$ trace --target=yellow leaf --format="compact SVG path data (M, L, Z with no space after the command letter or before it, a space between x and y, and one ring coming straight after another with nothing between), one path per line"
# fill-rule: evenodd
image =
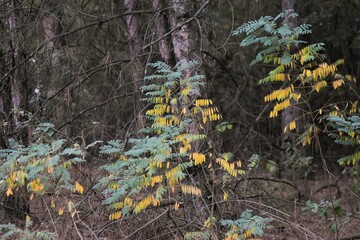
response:
M305 77L310 77L312 75L311 70L305 69L303 71L303 75L307 76Z
M293 85L290 85L289 87L282 89L277 90L265 96L264 99L265 102L269 102L275 100L275 99L279 101L283 100L289 96L294 90L294 89Z
M159 176L153 176L151 179L151 186L154 187L156 183L158 183L162 182L162 175L157 175Z
M355 101L352 105L350 112L351 113L356 113L357 111L357 109L358 101Z
M340 80L333 81L332 84L334 89L336 89L345 83L344 82L341 78Z
M31 193L30 197L29 198L30 201L32 201L34 197L34 193Z
M191 159L194 160L194 165L196 166L203 163L204 161L205 163L206 158L204 154L198 153L194 152L196 153L191 153L190 156Z
M179 149L179 153L182 154L186 153L187 152L185 148L184 147L180 147Z
M304 134L304 136L301 140L303 146L310 145L311 143L312 138L313 134L314 131L312 126L310 126L306 131Z
M186 108L183 108L181 113L182 113L184 116L187 112Z
M53 199L51 199L51 203L50 207L53 208L55 208L55 203Z
M122 214L121 211L117 211L117 212L110 214L109 219L110 220L115 220L120 219Z
M355 132L353 131L349 132L348 135L352 138L356 137L355 136Z
M182 185L181 188L182 192L185 193L193 195L200 196L201 194L201 190L198 188L194 186L186 185Z
M13 195L12 187L11 189L10 186L7 190L6 195L8 196Z
M228 192L224 192L223 199L225 201L227 201L229 198L228 194L226 193Z
M75 190L81 194L83 194L84 190L83 186L81 185L77 182L75 184Z
M62 215L64 211L63 208L60 208L58 211L58 215L62 216L60 215Z
M39 191L43 190L44 186L42 183L40 178L38 178L34 180L28 184L29 187L32 191L37 192L41 192Z
M245 231L243 235L245 239L249 238L252 234L255 229L249 229Z
M207 228L210 228L216 224L216 218L212 216L211 216L204 222L204 226Z
M71 212L72 212L73 208L73 205L71 200L69 203L68 201L68 211Z
M236 177L238 173L239 172L235 169L235 165L234 163L230 163L226 160L222 158L216 158L216 162L225 170L229 173L229 175Z
M189 94L190 90L190 86L185 87L181 92L181 95L186 96Z
M298 102L301 97L301 94L297 93L291 93L290 96L291 98L297 102Z
M180 206L179 202L176 202L174 207L176 211L177 210L178 210Z
M356 82L356 78L350 75L346 75L345 77L348 81L355 82Z
M290 131L294 129L296 129L296 123L297 122L293 121L289 123L289 127Z
M239 159L236 163L236 164L239 168L242 167L242 163Z
M48 166L48 169L47 170L49 174L53 173L54 170L52 166Z
M155 198L151 195L147 197L140 201L136 206L134 210L134 213L137 214L139 213L146 208L153 202L153 198Z
M205 117L202 118L204 124L206 124L207 120L207 118Z
M325 81L321 81L317 83L316 83L314 87L314 89L318 92L320 92L321 89L327 86L327 82Z

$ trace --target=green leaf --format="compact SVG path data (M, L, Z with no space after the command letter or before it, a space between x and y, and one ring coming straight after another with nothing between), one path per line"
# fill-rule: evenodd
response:
M291 54L287 53L286 53L281 57L280 61L282 65L287 65L291 63L292 58Z
M336 206L334 209L334 212L336 216L341 217L343 215L343 211L341 207L340 206Z
M270 172L272 173L278 170L278 166L276 162L271 160L268 160L267 164L266 165L266 169Z

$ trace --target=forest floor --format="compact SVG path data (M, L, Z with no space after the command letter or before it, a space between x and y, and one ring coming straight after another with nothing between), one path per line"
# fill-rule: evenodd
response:
M273 229L269 230L262 239L284 240L287 239L322 239L347 240L360 239L360 192L353 191L350 187L352 184L352 179L346 176L321 173L323 174L318 174L311 180L298 180L296 183L299 192L290 189L282 183L274 184L266 189L262 186L262 190L268 197L266 204L281 212L274 215Z
M226 186L226 190L232 193L233 198L229 199L229 203L221 204L220 216L224 218L233 218L240 215L246 209L253 209L259 216L272 218L271 228L267 229L262 239L271 240L304 239L347 240L360 239L360 193L350 189L353 180L346 176L339 173L335 175L320 172L309 179L299 179L292 181L276 178L265 169L256 169L248 178L235 180ZM182 216L182 210L170 215L167 206L150 209L145 213L124 218L120 221L108 221L109 212L101 203L102 197L91 190L92 176L94 169L88 166L78 170L77 177L88 176L87 181L89 185L84 195L74 194L70 196L41 196L30 202L31 217L34 222L33 229L55 231L63 239L183 239L182 232L186 232L189 225L194 224L201 228L200 221L185 222L186 214ZM5 205L10 204L6 196L1 196L0 223L5 224L10 222L22 227L14 212L18 210L7 209ZM183 211L191 212L197 209L190 208ZM223 199L219 192L217 199ZM218 229L219 236L224 229ZM64 210L64 214L59 214L60 209Z

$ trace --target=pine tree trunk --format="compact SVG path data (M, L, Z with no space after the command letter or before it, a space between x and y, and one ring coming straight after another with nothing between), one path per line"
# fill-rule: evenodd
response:
M21 33L18 28L18 19L22 9L18 6L16 6L16 0L3 1L6 18L6 26L8 34L9 51L8 60L10 67L8 71L8 77L7 82L10 89L10 104L9 109L12 113L8 116L11 123L10 131L14 132L21 131L20 124L21 126L21 110L25 108L26 95L25 88L24 75L25 64L21 57ZM8 219L19 218L22 222L29 211L29 205L26 199L26 183L25 186L20 189L6 199L6 204L5 208L7 211ZM26 135L23 140L27 139ZM4 104L2 100L0 104ZM5 106L1 106L2 109Z
M140 16L136 14L132 14L125 16L125 20L129 39L130 43L129 42L130 55L132 59L132 63L133 67L132 72L132 78L134 89L135 94L134 95L134 119L136 119L136 124L137 124L136 128L139 129L143 127L143 118L141 114L142 109L143 105L140 100L141 98L141 93L140 89L143 84L143 78L144 66L142 65L138 56L141 50L142 43L142 39L140 35L141 21ZM135 3L138 3L142 1L124 0L123 4L125 5L126 12L131 12L137 10Z
M292 158L296 160L306 155L306 148L299 149L296 145L297 139L304 129L304 120L302 114L301 106L291 99L291 106L283 110L281 115L282 125L281 124L283 133L281 139L281 147L284 151L282 156L280 170L288 167L283 165L284 162L288 162L289 159ZM282 0L282 9L285 14L283 24L285 24L291 29L297 27L298 23L297 17L290 17L290 13L294 11L295 7L296 0ZM290 132L289 127L285 127L292 121L296 121L296 127L295 132ZM294 46L292 51L296 51L296 46ZM282 177L280 172L278 177Z
M159 12L159 10L163 8L163 3L159 0L154 0L151 2L153 10L157 13L156 22L156 37L159 38L163 38L164 34L168 31L168 25L167 23L163 12ZM168 64L170 59L170 45L168 41L168 38L165 38L159 41L159 50L161 57L164 62Z
M6 26L9 33L9 40L10 54L11 70L9 74L9 79L11 95L11 108L13 113L12 116L12 123L14 127L18 127L20 122L19 118L20 114L19 113L23 103L23 98L22 94L23 88L23 75L21 71L23 67L19 66L21 64L21 60L19 43L21 40L20 35L16 29L17 27L17 19L15 13L15 0L11 0L9 1L5 1L4 5L6 16Z
M282 112L282 130L285 131L284 135L289 135L288 130L284 130L286 125L293 121L299 122L300 120L300 114L301 114L298 108L296 107L291 106L287 108ZM282 3L282 11L286 13L289 13L289 11L294 11L294 7L296 0L283 0ZM288 26L292 29L296 27L297 25L297 20L295 17L291 17L287 16L290 14L285 14L284 24ZM296 129L297 133L299 133L300 129L300 127ZM297 124L298 127L302 124ZM294 102L292 102L293 106Z

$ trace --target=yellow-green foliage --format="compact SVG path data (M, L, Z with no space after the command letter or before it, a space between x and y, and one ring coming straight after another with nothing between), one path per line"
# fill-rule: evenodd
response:
M160 205L163 199L180 191L185 194L201 196L202 189L189 179L188 168L196 168L202 165L210 166L212 162L216 163L230 175L235 176L244 173L240 161L232 162L232 154L227 153L217 156L209 151L203 152L208 148L205 141L207 137L204 133L205 125L221 119L221 115L211 100L199 96L200 88L205 82L204 76L197 75L182 79L182 71L186 68L192 68L196 63L190 62L187 66L181 65L174 70L162 63L152 64L157 70L161 77L148 76L144 79L150 84L143 86L145 96L143 100L151 104L150 109L146 111L149 126L139 131L145 137L138 139L129 139L132 148L118 151L120 157L115 162L104 167L110 173L98 183L97 187L104 187L107 198L104 202L111 206L115 211L108 217L112 220L118 219L130 211L138 213L151 206L155 207ZM197 146L198 141L202 141L202 152ZM177 209L180 205L176 202L173 209ZM111 149L107 148L106 151L112 153Z
M42 142L31 144L27 147L19 144L13 139L9 139L10 149L0 149L0 160L2 163L0 166L0 188L6 189L6 196L12 195L23 186L27 188L30 201L36 195L46 194L50 191L57 194L60 189L67 189L83 193L84 189L80 183L71 181L71 177L69 171L72 165L84 161L81 157L81 150L78 148L65 147L66 141L63 139L54 140L50 143ZM33 137L41 137L44 135L53 135L43 130L50 131L54 126L49 123L43 123L38 126Z
M293 12L282 13L276 17L263 17L258 20L249 22L244 24L234 31L232 35L237 35L244 32L247 36L241 42L240 46L248 46L254 44L259 44L264 47L257 55L252 64L261 62L274 65L274 70L270 71L267 77L260 80L258 84L264 84L271 83L280 87L267 94L263 101L273 103L273 107L270 113L270 119L279 116L279 113L289 107L296 107L305 102L309 101L310 97L326 89L330 90L330 87L335 90L349 82L355 82L354 78L340 74L338 71L339 66L344 65L344 60L341 59L331 64L324 61L324 44L320 43L305 45L307 43L298 39L298 36L311 33L311 26L306 24L299 25L298 27L291 28L286 24L284 24L284 18L290 18L298 16ZM337 109L333 109L331 104L327 104L328 108L313 109L305 110L303 114L334 115L340 114ZM296 129L296 125L297 118L286 125L284 131ZM313 134L312 128L308 130L302 143L305 144L310 144L311 137L309 133Z
M335 138L335 142L345 145L350 145L355 146L360 145L360 116L354 115L346 118L339 116L330 116L328 119L332 125L338 132L334 134L334 132L329 135L334 138ZM343 157L337 161L341 166L352 166L358 174L358 168L360 160L360 152L358 151L350 155Z
M221 225L225 226L228 230L225 236L225 240L234 240L243 239L241 240L250 239L254 239L254 237L259 237L263 236L264 231L268 226L268 224L273 220L270 218L264 218L260 216L254 215L252 210L248 209L241 214L240 219L234 220L221 220Z
M347 78L337 73L337 67L344 63L342 59L332 64L322 63L318 64L318 55L315 50L310 51L311 46L307 46L291 55L291 64L286 65L279 63L274 70L269 73L268 77L260 80L261 84L281 81L285 82L282 88L274 91L264 97L264 102L274 102L275 104L272 111L270 113L270 117L277 117L281 111L295 104L297 104L303 95L307 96L314 91L319 92L331 84L334 90L345 84L346 79ZM312 61L309 62L309 53L311 51L313 55ZM290 130L295 129L293 122L289 128ZM288 73L278 73L279 71ZM293 77L290 77L290 71ZM310 84L311 88L308 87Z

